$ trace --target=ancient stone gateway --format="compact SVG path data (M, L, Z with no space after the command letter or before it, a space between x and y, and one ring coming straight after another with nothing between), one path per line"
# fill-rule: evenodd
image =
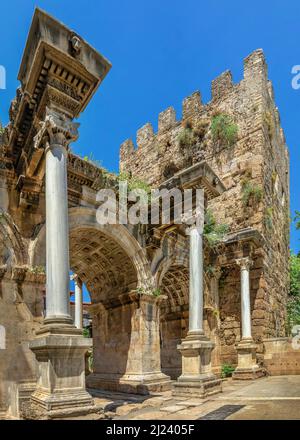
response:
M10 122L0 134L0 409L7 414L28 418L52 418L92 412L94 404L89 389L104 389L144 394L173 388L174 395L204 397L221 391L220 374L224 362L235 367L234 379L259 378L269 366L278 347L273 338L285 338L286 300L288 289L289 226L289 158L262 50L253 51L244 61L244 77L240 83L234 85L229 71L212 82L212 101L203 105L198 91L183 101L182 120L178 120L172 107L160 114L157 134L148 123L137 132L137 149L129 139L122 144L120 152L120 170L130 178L140 179L155 188L203 189L207 215L204 230L181 223L131 225L127 224L99 224L97 220L97 194L100 189L118 189L118 177L73 154L68 145L78 137L78 125L72 121L79 116L110 69L110 63L75 33L37 8L32 22L18 77L21 83L10 109ZM77 275L79 299L81 282L85 284L91 296L90 311L93 317L93 340L82 336L80 309L74 324L70 314L69 278L71 270ZM93 344L94 356L93 372L85 379L85 354Z

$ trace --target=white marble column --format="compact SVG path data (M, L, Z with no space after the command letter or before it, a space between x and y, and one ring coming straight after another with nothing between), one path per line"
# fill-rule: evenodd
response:
M251 324L251 319L250 296L250 283L249 270L252 263L249 257L244 258L236 259L236 263L239 265L241 273L241 309L242 331L242 339L246 339L248 340L252 339Z
M77 138L77 128L78 124L74 124L63 116L51 110L47 109L47 113L41 129L34 141L37 143L46 138L46 253L46 272L47 276L46 289L46 324L63 323L72 324L73 321L70 315L69 279L69 239L68 216L67 172L68 146L69 142Z
M195 226L190 228L189 234L190 236L190 265L189 288L189 336L203 335L203 305L204 299L203 276L203 229Z
M82 329L83 327L83 294L82 283L81 279L77 276L74 277L75 291L75 319L74 321L75 325L78 329Z

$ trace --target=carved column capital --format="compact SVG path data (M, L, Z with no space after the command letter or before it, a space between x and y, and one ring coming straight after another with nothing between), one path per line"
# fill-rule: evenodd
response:
M237 265L242 269L240 270L249 270L253 263L253 261L249 258L251 257L244 257L235 260Z
M50 148L54 145L61 145L67 148L70 142L77 140L78 136L78 131L79 123L75 123L64 115L46 107L46 115L44 121L40 121L40 129L37 134L34 138L34 147L37 149L46 144Z

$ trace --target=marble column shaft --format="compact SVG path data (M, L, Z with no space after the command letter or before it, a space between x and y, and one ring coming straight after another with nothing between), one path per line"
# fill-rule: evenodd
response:
M190 236L190 271L189 284L190 282L189 291L189 334L203 334L203 243L202 230L197 227L192 227L189 232Z

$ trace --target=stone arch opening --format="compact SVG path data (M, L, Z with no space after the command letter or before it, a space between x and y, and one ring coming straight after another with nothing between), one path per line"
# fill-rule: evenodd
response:
M154 282L146 256L137 241L124 225L99 225L96 220L96 210L92 208L85 208L81 207L69 209L69 222L70 270L78 275L89 291L91 299L90 311L93 323L93 374L88 376L88 386L92 388L100 388L118 391L121 379L131 372L135 354L134 348L136 328L136 322L139 318L136 312L136 303L131 296L133 291L139 289L148 290L153 289ZM35 265L42 265L45 261L45 228L43 225L31 246L30 264Z
M70 231L70 267L81 279L90 293L91 297L93 303L108 303L124 293L128 293L137 288L138 281L136 268L124 249L112 238L101 231L96 230L92 227L83 227Z
M188 330L188 312L189 303L188 299L189 289L189 271L186 266L178 265L173 265L164 273L161 279L160 286L161 291L167 298L162 305L161 310L161 362L162 372L170 376L174 381L182 374L182 362L181 355L176 346L186 337Z
M132 328L130 316L130 301L127 305L128 294L137 288L138 282L137 269L125 250L110 236L90 226L80 226L70 231L70 268L82 280L90 294L91 300L93 345L93 377L97 376L97 382L91 385L101 388L112 388L115 382L126 373ZM94 378L89 378L90 383Z

